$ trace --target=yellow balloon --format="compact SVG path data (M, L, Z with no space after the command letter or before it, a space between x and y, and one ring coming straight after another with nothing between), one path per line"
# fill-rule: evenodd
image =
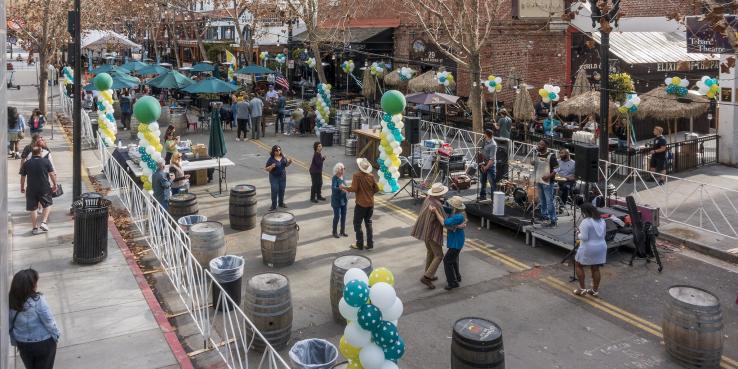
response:
M342 355L348 360L353 360L358 361L359 357L360 348L353 346L349 344L343 335L340 340L339 346L339 350Z
M492 75L489 75L488 77L488 81L489 79L490 81L495 79L496 78Z
M394 277L391 271L383 267L379 267L381 268L374 269L370 275L369 280L370 287L376 283L382 282L387 283L393 286L395 282Z
M384 192L384 187L382 183L380 183L382 182L378 183L379 192L380 191Z
M347 364L347 369L363 369L365 368L361 365L360 360L356 359L357 360L353 360L349 361L348 366Z
M679 77L673 77L672 79L672 83L676 85L679 85L681 82L681 78Z
M539 89L539 95L542 97L544 97L548 96L548 92L544 89Z
M400 158L393 158L392 160L392 164L394 167L398 167L399 168L401 164L400 160L398 159Z

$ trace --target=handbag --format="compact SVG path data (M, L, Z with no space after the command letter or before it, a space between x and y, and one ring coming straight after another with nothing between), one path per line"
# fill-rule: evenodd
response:
M57 184L57 188L55 192L54 190L52 193L52 198L56 198L62 196L64 193L63 189L62 184Z

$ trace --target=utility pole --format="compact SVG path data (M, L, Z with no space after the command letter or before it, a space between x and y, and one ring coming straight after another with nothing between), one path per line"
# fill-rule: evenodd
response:
M609 37L612 30L611 21L617 26L617 18L620 0L592 0L588 0L591 8L592 27L596 29L599 24L600 40L600 114L599 159L609 161L609 76L610 72L609 67ZM612 2L612 7L607 3Z
M74 11L69 13L71 19L69 23L74 41L74 63L73 96L73 201L79 200L81 194L81 97L82 90L81 85L82 72L81 53L81 0L74 0Z
M7 141L7 129L0 129L0 152L0 175L3 179L0 183L0 236L0 283L0 327L9 327L8 291L12 270L12 246L8 243L8 174L7 145L3 144ZM0 334L0 368L8 368L10 341L8 329L4 328ZM7 127L7 88L3 85L0 89L0 127ZM2 52L0 56L0 65L2 69L0 81L5 84L6 62L6 53ZM0 1L0 24L6 25L6 1ZM0 27L0 45L6 46L7 27Z

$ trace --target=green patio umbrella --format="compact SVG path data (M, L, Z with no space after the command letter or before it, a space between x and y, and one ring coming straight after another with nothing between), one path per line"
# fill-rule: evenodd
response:
M238 89L238 87L222 80L212 77L199 81L192 85L186 87L182 89L185 92L191 93L216 94L222 94L234 92Z
M221 170L220 159L226 155L227 151L224 135L221 124L219 109L212 109L210 120L211 119L209 140L208 149L208 155L218 159L219 187L219 194L222 194L222 178L223 178Z
M121 67L133 72L137 72L146 67L150 65L149 64L139 61L133 60L135 61L130 61L122 65Z
M196 82L186 76L175 70L171 70L152 79L145 83L156 88L169 89L180 89L191 85Z
M109 73L113 79L113 83L111 87L112 90L117 90L127 88L133 88L139 85L140 81L138 78L122 73L118 71L114 71ZM94 83L90 83L84 87L84 90L89 91L93 91L98 89L94 85Z
M211 72L215 70L215 68L212 64L208 63L198 63L192 67L191 71L199 73L200 72Z
M251 74L255 75L262 74L275 74L276 72L268 68L259 65L253 64L239 69L236 73L239 74Z
M150 65L139 70L138 73L142 75L161 74L165 73L170 70L158 64L153 64L155 65Z
M98 67L92 70L91 73L96 75L102 73L118 72L126 74L130 73L130 70L126 68L121 67L111 64L105 64L103 65Z

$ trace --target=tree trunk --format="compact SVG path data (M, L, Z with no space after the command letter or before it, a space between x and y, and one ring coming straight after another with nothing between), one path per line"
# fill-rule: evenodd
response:
M172 45L173 43L174 55L175 55L176 67L177 69L181 67L181 63L179 53L178 37L174 32L174 27L170 25L169 26L169 41L173 40Z
M481 63L480 56L477 52L476 54L471 54L469 60L469 76L470 80L469 87L470 88L469 95L469 103L472 113L472 127L474 132L482 133L484 129L483 124L484 123L483 119L482 96L480 86L479 87L481 76Z
M320 52L319 44L316 42L310 42L310 47L316 62L315 68L317 72L319 81L321 83L327 83L327 81L324 70L322 64L322 58Z
M201 33L198 29L195 29L194 32L196 36L196 39L198 47L200 54L200 60L207 60L207 52L204 46Z
M48 72L47 65L48 57L46 47L41 47L43 48L39 48L39 61L38 65L39 75L39 81L38 98L39 108L44 116L46 113L47 98L48 82Z

